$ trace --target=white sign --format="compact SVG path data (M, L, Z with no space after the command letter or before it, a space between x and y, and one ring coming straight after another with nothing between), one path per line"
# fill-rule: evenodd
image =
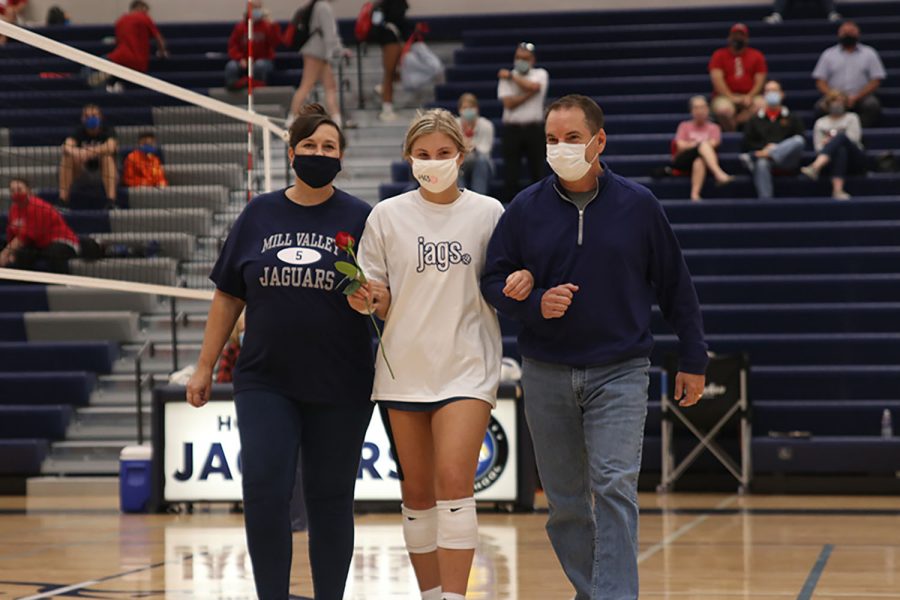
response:
M233 401L214 400L198 410L184 402L164 402L165 447L163 452L164 502L217 501L238 501L242 499L240 447L237 417ZM515 502L517 490L517 450L516 405L514 400L500 398L494 411L481 450L476 474L475 499L483 501ZM355 495L357 500L401 500L400 486L395 462L391 454L390 444L377 409L368 428L362 450Z
M241 481L240 444L235 407L233 401L212 400L202 408L195 408L184 402L165 402L164 500L172 502L189 501L239 501L242 497Z

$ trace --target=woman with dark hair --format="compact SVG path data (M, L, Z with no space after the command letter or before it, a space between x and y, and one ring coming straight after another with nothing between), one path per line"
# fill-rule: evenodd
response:
M334 238L342 230L360 239L370 208L366 203L334 187L333 180L341 168L346 138L318 104L311 106L295 120L290 130L289 157L297 177L291 187L255 197L234 223L210 277L216 285L198 365L186 389L188 403L199 408L209 400L214 364L239 316L246 306L246 333L233 377L235 400L240 432L246 532L258 597L262 600L285 600L289 597L292 545L289 508L299 448L302 459L302 481L309 519L309 553L315 600L341 600L353 551L353 498L362 445L372 412L373 357L368 317L350 309L339 287L341 279L334 266L340 252Z

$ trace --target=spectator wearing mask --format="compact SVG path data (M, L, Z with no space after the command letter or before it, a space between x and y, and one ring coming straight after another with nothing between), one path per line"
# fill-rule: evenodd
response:
M544 69L534 67L536 59L534 43L522 42L516 47L513 69L501 69L498 73L498 97L503 104L501 140L504 165L504 202L509 202L519 190L519 176L522 157L528 157L530 184L540 180L544 174L545 144L543 122L544 105L549 84L549 73Z
M466 145L466 155L461 167L460 186L467 188L477 193L487 195L489 186L490 177L493 172L493 167L491 156L494 139L494 127L491 121L479 115L479 108L477 99L472 93L465 93L459 98L458 105L459 117L458 121L463 134Z
M881 113L881 104L875 93L886 77L886 73L878 52L873 48L860 42L860 29L855 23L848 21L841 25L838 31L839 43L825 50L821 55L812 73L818 89L824 96L834 89L847 95L847 108L859 115L863 127L872 127L877 123ZM818 107L820 112L825 112L824 102L820 101Z
M110 61L143 73L147 72L149 68L150 50L150 38L155 39L157 44L157 56L163 58L168 57L165 40L154 22L149 15L150 8L146 1L140 0L135 0L131 3L129 12L119 18L115 25L116 47L107 57ZM107 82L107 91L114 92L122 92L121 83L111 80L107 74L94 72L88 82L93 86Z
M168 184L159 154L159 150L155 136L152 132L142 132L139 136L139 146L126 156L124 163L123 183L128 187L167 187Z
M784 19L785 12L790 0L775 0L773 4L773 13L763 19L765 23L774 24L781 23ZM838 22L842 17L836 10L834 0L815 0L822 12L827 15L828 20L832 22ZM811 2L806 2L806 4L811 4Z
M712 173L718 185L724 185L731 182L733 178L722 169L718 159L717 150L721 143L721 128L709 120L709 107L705 97L697 95L691 98L689 103L692 119L684 121L679 124L673 144L673 155L672 168L677 170L691 173L691 201L701 201L700 193L708 171Z
M866 172L866 158L862 143L862 129L859 115L846 111L848 101L846 95L833 89L825 98L825 105L828 110L828 114L819 118L814 125L813 134L813 142L817 155L813 163L801 169L802 174L816 181L823 169L829 169L832 185L832 198L839 200L847 200L852 197L844 190L845 178L847 174L861 174Z
M761 110L746 123L740 160L752 174L758 198L772 198L773 192L772 169L792 170L798 167L805 146L804 127L799 118L783 105L784 94L779 82L771 80L764 87L765 108Z
M334 71L331 65L331 58L349 57L353 54L344 47L338 34L337 23L330 1L311 0L313 1L302 9L301 21L305 19L309 37L300 49L303 59L303 68L301 82L292 99L288 121L292 122L300 112L310 93L317 83L321 83L325 93L325 106L330 116L338 125L342 125L338 96L338 89ZM297 30L296 26L287 32L292 37Z
M49 271L56 273L68 273L68 261L77 256L80 249L79 239L54 207L42 199L33 195L29 183L25 179L14 177L8 182L11 199L6 236L6 245L0 252L0 267L10 267L30 270L35 268L39 261L44 261Z
M274 67L275 51L281 43L281 33L280 26L269 19L261 1L256 0L252 3L253 35L252 47L253 59L253 73L254 85L266 84ZM234 90L247 86L247 69L250 50L248 39L248 18L245 11L243 18L234 27L228 41L228 54L230 59L225 68L225 82L227 88Z
M731 27L728 39L728 46L719 49L714 52L708 65L713 91L712 111L723 131L734 131L752 117L758 107L755 100L762 90L768 71L766 60L761 52L748 46L749 30L745 24L737 23Z
M84 171L100 172L109 209L115 208L117 179L116 162L117 143L113 127L105 124L100 108L94 104L89 104L83 108L81 124L63 143L60 171L59 196L62 203L67 205L72 184Z

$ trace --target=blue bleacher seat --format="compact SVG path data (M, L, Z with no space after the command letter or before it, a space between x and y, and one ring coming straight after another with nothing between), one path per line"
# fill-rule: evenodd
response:
M0 405L50 405L67 404L75 406L86 406L89 402L90 396L96 385L96 374L87 372L52 372L6 373L0 372Z
M111 342L99 341L101 342L0 342L0 373L46 371L88 371L96 373L107 374L111 372L113 363L118 356L118 344Z
M42 463L49 451L49 442L44 439L0 439L0 475L35 475L40 473Z
M64 438L74 410L68 405L61 404L59 405L31 406L27 405L0 405L0 439L11 439L34 438L53 440L59 440Z

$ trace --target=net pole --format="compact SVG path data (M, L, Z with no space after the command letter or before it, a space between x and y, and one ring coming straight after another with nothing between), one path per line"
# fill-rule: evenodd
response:
M248 0L247 4L248 38L248 58L247 62L248 80L248 90L247 111L253 114L253 62L254 58L253 53L253 29L252 0ZM253 127L252 123L248 121L247 126L248 130L247 163L247 199L248 203L252 199L253 191Z
M271 156L271 134L267 131L262 131L263 147L263 153L264 185L264 191L268 192L272 191L272 172L271 167L272 163Z

